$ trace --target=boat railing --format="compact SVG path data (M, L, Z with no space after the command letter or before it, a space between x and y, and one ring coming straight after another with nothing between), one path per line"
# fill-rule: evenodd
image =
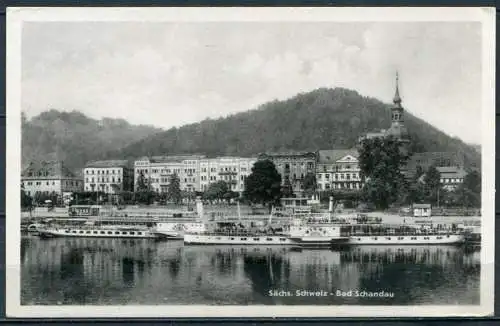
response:
M360 231L362 232L351 232L347 231L342 233L348 236L384 236L388 237L393 236L397 237L404 236L437 236L458 235L462 235L465 233L459 230L453 231L451 230L439 231L435 230L437 231L425 232L410 231L396 232L392 232L382 231L378 232L376 231L366 232Z
M47 230L100 230L105 231L120 230L155 230L155 227L137 226L117 225L109 226L75 225L76 226L62 225L53 225L46 227L41 227L38 229L42 231Z
M258 236L287 236L286 234L278 232L273 233L269 232L261 231L237 231L233 232L229 231L195 231L191 232L187 232L187 234L192 235L215 236L247 237Z

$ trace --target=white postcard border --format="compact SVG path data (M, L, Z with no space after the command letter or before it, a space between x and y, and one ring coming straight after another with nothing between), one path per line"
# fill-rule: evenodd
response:
M6 187L6 317L40 318L45 317L61 318L142 317L410 317L482 316L492 315L494 310L494 263L495 211L494 207L495 181L495 152L495 8L405 8L397 7L373 8L182 8L7 8L7 62ZM280 306L276 305L230 306L181 305L159 306L22 306L20 298L20 208L21 140L21 39L22 24L26 21L197 21L335 21L341 22L410 21L482 21L483 91L482 124L483 128L482 161L482 216L487 218L482 219L481 284L480 305L468 306L464 305L454 306L439 305L435 306Z

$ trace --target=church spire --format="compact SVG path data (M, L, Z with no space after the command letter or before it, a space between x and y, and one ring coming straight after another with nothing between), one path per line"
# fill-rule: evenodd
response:
M396 72L396 88L394 97L393 102L393 103L399 107L401 107L401 102L402 102L401 98L399 94L399 75L397 71Z

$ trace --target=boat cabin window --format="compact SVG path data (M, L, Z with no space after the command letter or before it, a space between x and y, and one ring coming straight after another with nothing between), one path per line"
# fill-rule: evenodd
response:
M411 240L416 240L418 238L415 237L411 237Z
M90 231L86 231L86 234L90 234L91 232Z
M135 235L135 232L131 231L133 232L130 232L130 235Z
M121 233L118 231L116 231L115 234L118 235Z
M253 238L254 241L259 241L261 239L259 238Z
M286 238L280 238L280 241L286 241Z
M97 231L93 231L93 234L98 234L98 232Z
M386 237L387 240L391 240L391 237Z
M139 232L136 234L141 235L142 235L142 232Z
M76 231L72 231L72 233L78 233Z
M79 231L80 234L83 234L85 232L83 231Z
M247 240L247 238L240 238L240 240Z
M216 237L216 240L220 240L222 238L220 237Z
M268 241L272 241L274 239L270 238L265 239Z
M229 238L232 240L234 240L234 237Z
M122 235L127 235L127 232L122 232Z
M438 237L436 238L438 239L442 239L442 237L440 236Z
M100 234L105 234L105 232L104 231L100 231Z
M65 233L70 233L69 230L65 230Z
M398 237L398 240L404 240L404 237Z
M112 232L110 231L108 231L108 234L112 234Z

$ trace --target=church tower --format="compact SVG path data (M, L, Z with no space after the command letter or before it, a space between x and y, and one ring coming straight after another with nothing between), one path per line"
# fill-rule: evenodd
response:
M396 71L396 81L395 94L393 100L393 105L391 109L391 124L390 128L386 132L386 136L391 136L395 137L403 142L407 142L407 132L406 128L404 124L404 109L402 106L402 100L399 93L399 76Z

